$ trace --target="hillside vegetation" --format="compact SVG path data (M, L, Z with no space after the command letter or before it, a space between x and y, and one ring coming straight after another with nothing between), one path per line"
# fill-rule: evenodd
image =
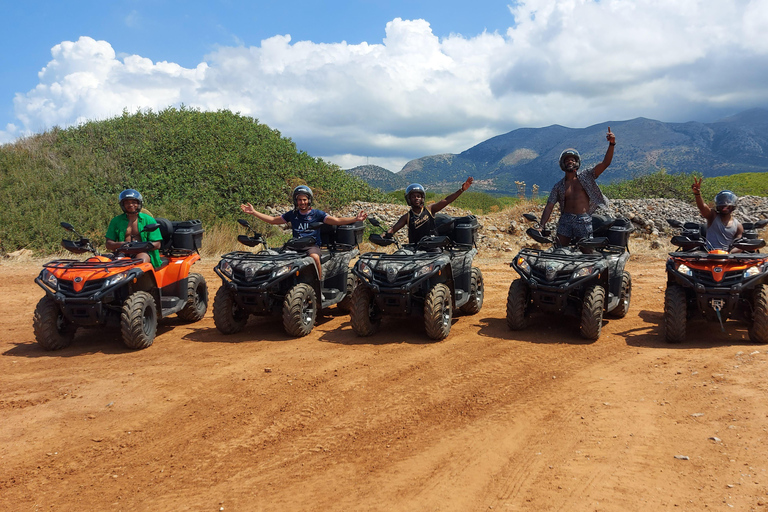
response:
M217 225L231 223L241 215L239 205L246 200L258 207L290 203L290 193L294 186L305 183L312 186L319 208L335 209L354 200L381 201L384 195L361 180L349 175L338 167L299 151L290 139L254 119L227 111L205 112L185 108L129 113L104 121L95 121L67 129L56 128L0 147L0 200L4 206L0 228L0 251L9 252L21 248L48 251L57 249L64 232L58 224L65 220L101 244L108 221L120 211L116 197L124 188L135 188L143 194L146 207L152 214L174 220L201 219L207 230Z

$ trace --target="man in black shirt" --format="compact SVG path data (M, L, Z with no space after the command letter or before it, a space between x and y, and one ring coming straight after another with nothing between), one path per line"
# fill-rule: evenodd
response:
M442 200L432 204L428 207L424 207L425 195L425 190L423 186L417 183L411 184L406 188L405 195L406 203L412 208L398 220L385 234L385 238L389 238L407 224L408 226L409 243L416 243L422 238L433 234L435 228L434 215L454 201L473 184L473 178L469 177L461 186L459 190L451 194Z

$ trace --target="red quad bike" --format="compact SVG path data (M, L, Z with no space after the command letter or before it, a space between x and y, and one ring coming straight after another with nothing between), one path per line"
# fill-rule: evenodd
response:
M69 259L59 259L47 263L35 281L47 293L36 305L33 324L36 341L46 350L59 350L70 345L78 327L100 327L109 324L120 324L123 343L131 349L142 349L151 346L155 338L158 319L176 313L184 322L195 322L203 318L207 309L208 298L206 281L201 274L189 272L192 264L201 259L198 252L201 243L203 230L199 221L172 222L166 219L156 218L156 223L145 226L144 231L160 230L162 236L161 249L162 266L158 269L134 256L153 249L152 242L127 242L114 254L100 254L89 240L78 233L70 224L63 222L61 226L79 237L78 241L62 240L62 247L75 254L93 253L84 261Z
M664 307L664 322L665 338L668 343L679 343L685 340L688 321L695 317L703 317L706 321L718 322L724 332L724 322L730 318L743 319L749 326L749 336L751 341L758 343L768 343L768 258L768 254L756 252L766 245L764 240L757 238L757 230L768 224L768 220L761 220L755 223L743 223L744 236L732 243L731 249L740 249L739 253L711 249L706 240L706 225L667 219L670 225L681 230L680 234L672 237L671 243L679 248L670 254L666 264L667 280Z

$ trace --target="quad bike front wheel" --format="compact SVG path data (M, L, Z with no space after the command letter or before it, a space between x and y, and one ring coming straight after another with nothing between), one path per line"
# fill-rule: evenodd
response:
M665 291L664 308L664 325L665 339L667 343L680 343L684 341L686 336L687 318L687 303L685 290L681 286L669 283Z
M445 338L449 335L451 327L453 308L451 294L449 287L443 283L439 283L432 288L427 295L424 305L424 323L426 332L429 337L435 340L441 340Z
M144 291L137 291L128 297L123 305L121 317L121 332L123 341L126 346L132 349L143 349L151 346L155 338L158 320L156 305L152 295Z
M33 328L35 337L38 343L43 349L51 351L63 349L70 345L74 338L77 326L68 321L64 316L60 308L52 298L47 295L40 299L35 309L33 321Z
M337 307L342 311L348 313L351 311L353 302L352 298L352 294L356 287L357 283L357 277L349 270L347 277L345 295L341 301L337 303Z
M208 295L207 284L204 277L200 274L196 273L190 273L188 277L188 290L187 301L183 309L178 312L177 316L186 322L195 322L201 320L204 316L207 310L208 304Z
M282 316L284 329L289 335L297 337L303 337L310 333L314 326L318 311L317 298L314 290L309 284L303 283L299 283L292 288L286 295L283 303Z
M381 322L381 317L376 310L373 293L367 286L357 286L352 293L351 300L350 318L352 327L357 336L365 337L373 335L378 329Z
M467 303L460 307L460 311L465 314L476 314L481 310L484 298L484 284L482 272L479 268L474 267L471 269L470 290L470 297Z
M757 287L754 292L754 296L752 318L752 324L749 330L749 337L752 342L764 344L768 342L768 285L763 284Z
M234 334L242 330L245 326L248 320L249 315L246 311L239 307L232 292L225 286L220 286L215 295L213 306L213 317L216 328L223 334Z
M601 333L603 317L605 296L605 289L599 285L591 285L586 291L583 302L580 326L580 333L582 337L593 340L597 340Z
M507 324L510 330L521 330L527 327L530 315L530 306L531 300L528 285L523 279L520 278L513 281L510 285L508 293L506 309L506 316Z
M615 309L611 311L610 316L617 318L624 318L628 312L630 306L632 285L630 272L623 270L619 300L619 302Z

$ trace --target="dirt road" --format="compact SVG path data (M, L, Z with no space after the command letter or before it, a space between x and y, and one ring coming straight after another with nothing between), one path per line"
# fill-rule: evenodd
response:
M122 347L118 331L80 330L72 346L59 352L43 352L34 341L31 324L34 307L43 292L33 283L39 264L0 264L0 510L226 510L648 511L653 510L768 510L768 348L748 342L745 326L730 321L724 334L717 325L700 323L690 329L689 342L671 347L661 340L664 259L641 255L630 260L634 287L630 312L625 319L606 321L600 340L589 343L579 337L577 321L539 316L525 332L511 333L505 325L505 297L513 272L504 263L510 254L479 261L487 282L484 309L476 316L456 316L450 337L440 343L427 340L419 321L387 321L373 338L356 338L346 316L327 316L306 339L286 338L278 319L252 318L244 332L227 338L215 329L210 310L201 322L187 326L173 319L162 324L153 347L136 353ZM212 295L220 283L211 270L216 261L204 260L195 267L205 275Z

